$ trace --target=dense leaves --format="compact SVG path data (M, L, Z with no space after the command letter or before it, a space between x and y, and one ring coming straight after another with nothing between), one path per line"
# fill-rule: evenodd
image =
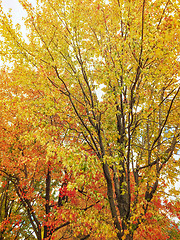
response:
M14 29L10 17L1 11L1 54L5 64L10 62L13 66L2 73L2 100L1 169L2 181L8 181L8 188L12 188L14 192L8 201L16 201L21 210L14 209L12 217L25 212L19 228L15 221L7 231L13 236L29 234L39 240L44 238L95 239L165 239L176 234L176 226L172 217L179 217L179 192L173 187L179 173L179 163L176 156L179 149L179 99L180 93L179 80L179 3L175 1L150 1L140 0L132 1L46 0L39 1L35 9L26 0L20 2L27 13L26 24L29 33L28 40L22 38L19 28ZM167 192L176 199L174 203L168 196ZM12 216L6 214L3 221ZM30 226L27 231L23 224ZM5 221L3 226L9 225Z

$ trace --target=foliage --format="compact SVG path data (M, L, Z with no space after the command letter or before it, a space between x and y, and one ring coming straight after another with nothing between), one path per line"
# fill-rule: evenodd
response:
M138 0L132 1L111 0L107 1L71 0L39 0L35 10L26 0L19 0L27 13L26 24L29 32L28 41L23 39L18 28L14 29L10 17L1 12L1 53L3 61L13 63L10 71L10 80L17 91L15 108L13 95L4 99L10 110L6 116L6 108L2 109L10 143L2 133L3 156L8 158L1 163L6 175L9 173L17 195L26 210L34 214L34 220L37 224L34 229L37 239L42 239L40 226L44 226L44 238L50 236L54 230L63 224L68 223L67 232L72 234L70 238L113 239L134 239L158 237L167 236L171 226L171 220L167 217L169 212L179 217L179 213L174 213L179 202L168 208L168 202L161 203L161 199L166 200L165 191L169 186L171 194L176 197L179 193L172 186L179 173L179 164L175 157L179 149L179 95L180 89L178 80L179 34L179 4L176 0L168 1L159 0L153 1ZM61 208L50 208L50 185L56 192L58 184L61 188L59 196L64 201ZM85 192L85 198L92 201L90 209L83 206ZM41 201L37 196L44 194L46 202ZM78 204L89 210L84 213L82 207L78 209ZM12 180L12 170L15 175L16 184ZM51 197L57 203L57 194ZM13 116L18 110L18 118ZM68 193L70 200L65 201ZM68 184L64 177L68 175ZM12 95L12 88L7 94ZM27 175L24 167L28 167ZM165 220L160 218L165 215ZM102 96L98 96L101 90Z
M82 164L82 170L78 172L67 171L67 167L68 160L66 156L68 149L64 149L65 153L63 159L57 159L57 155L58 149L49 147L49 141L53 140L54 144L62 144L64 138L63 134L60 136L59 132L64 130L58 124L58 117L56 121L56 128L52 128L55 123L47 120L46 124L40 119L41 123L36 119L35 124L32 124L30 115L34 113L28 110L32 99L38 98L38 93L30 91L26 92L21 88L17 88L13 86L12 75L3 71L1 77L1 97L1 111L2 115L0 147L1 149L1 165L0 169L1 175L1 236L2 239L19 239L23 238L32 239L43 239L48 238L58 233L61 239L73 238L73 236L87 236L91 230L91 235L95 237L102 232L105 236L112 225L107 217L107 213L104 207L107 205L102 188L104 188L104 184L101 180L103 174L97 170L97 163L91 157L91 165L85 163L82 154L73 152L73 158L74 164ZM37 136L38 131L47 132L43 136L43 142ZM85 179L91 179L90 183ZM71 153L69 150L68 158ZM99 233L96 233L98 227ZM26 110L28 115L25 114Z

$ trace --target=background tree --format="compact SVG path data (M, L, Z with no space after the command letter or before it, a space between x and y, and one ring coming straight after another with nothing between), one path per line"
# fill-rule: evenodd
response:
M179 32L178 28L179 6L176 1L114 1L70 1L44 0L39 2L35 10L27 1L20 1L27 13L26 25L29 31L28 42L22 39L19 30L13 28L10 18L2 13L1 21L2 47L2 56L4 60L15 62L16 70L14 81L21 86L43 93L42 98L37 100L35 106L41 106L40 111L45 111L47 115L52 117L56 114L63 123L63 127L67 129L69 138L78 140L58 147L57 157L64 160L65 166L71 166L74 171L80 171L80 165L74 166L73 162L76 156L75 152L84 149L86 153L96 155L104 175L110 211L118 239L133 239L135 233L145 221L153 199L157 194L160 198L165 188L164 177L168 179L169 183L173 183L178 173L178 163L173 154L177 153L179 145L179 85L178 80ZM102 87L103 97L99 97L98 92ZM63 156L65 152L71 156L70 160Z
M1 239L43 239L55 239L56 235L61 239L83 239L89 237L96 238L106 236L112 227L105 198L105 187L102 181L102 175L101 171L97 170L97 163L93 155L91 159L92 165L84 160L84 156L80 152L65 149L62 158L57 160L57 152L59 148L64 142L69 143L74 141L66 137L62 124L56 116L52 118L46 115L44 111L38 111L39 107L34 100L41 96L38 92L31 89L27 91L18 86L14 86L13 78L16 74L16 68L10 73L4 70L1 73L1 84L0 88L1 96L1 122L0 127L1 131L0 140L0 178L1 176L0 201L1 205L0 220ZM78 164L81 171L71 171ZM73 162L68 163L68 158L73 159Z

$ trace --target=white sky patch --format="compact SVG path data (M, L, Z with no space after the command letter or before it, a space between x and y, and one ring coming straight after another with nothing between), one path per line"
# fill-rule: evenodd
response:
M105 2L104 0L105 4L109 4L109 0L105 0Z
M105 93L101 90L106 86L104 84L100 84L99 86L95 91L97 95L98 100L101 101L102 101L102 97L104 94Z
M9 126L12 126L14 124L12 122L8 121Z
M27 41L27 36L26 36L28 32L24 24L23 23L23 17L24 19L27 15L26 12L21 5L18 0L1 0L2 2L2 6L5 12L8 13L10 11L11 11L12 19L14 26L17 24L20 24L21 28L21 31L23 36ZM35 6L36 4L36 0L29 0L27 1L33 5L31 6Z

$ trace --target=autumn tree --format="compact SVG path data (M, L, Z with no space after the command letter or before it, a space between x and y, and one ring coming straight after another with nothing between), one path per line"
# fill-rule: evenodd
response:
M79 139L73 142L58 146L57 158L62 159L68 170L79 172L83 166L73 164L77 152L83 150L85 155L96 156L106 181L106 188L111 216L118 239L132 240L147 218L147 214L151 207L153 199L157 196L162 197L166 187L174 182L178 172L178 161L173 156L178 152L179 142L179 84L178 80L179 36L179 2L172 0L157 0L153 1L139 0L131 1L111 0L107 1L71 0L64 1L58 0L40 0L35 9L25 0L19 1L27 12L26 25L29 33L28 40L23 39L18 27L14 30L11 18L2 12L1 17L1 54L3 60L11 62L16 68L13 82L27 89L33 89L42 94L42 98L37 100L34 106L38 106L40 110L53 119L57 116L63 123L63 127L67 129L68 138ZM87 157L87 163L91 161L92 157ZM54 147L53 140L50 148Z
M86 162L79 152L66 149L59 159L57 153L60 146L62 152L64 143L77 142L76 138L68 139L65 134L67 130L62 127L64 125L59 120L58 116L51 118L45 112L38 111L39 107L35 100L41 97L40 93L31 89L27 91L21 87L14 85L13 79L18 71L15 69L9 73L3 69L0 76L1 82L0 89L1 95L0 102L1 121L0 128L1 132L0 137L0 202L1 206L0 217L0 240L13 239L55 239L57 235L59 239L83 239L90 236L94 238L108 235L109 228L112 232L112 223L109 219L110 212L107 209L105 189L101 170L97 170L98 166L93 155L90 162ZM72 164L68 167L68 158L73 158L74 166L78 164L80 170L71 172ZM69 184L74 187L69 188ZM66 162L67 166L63 163Z

